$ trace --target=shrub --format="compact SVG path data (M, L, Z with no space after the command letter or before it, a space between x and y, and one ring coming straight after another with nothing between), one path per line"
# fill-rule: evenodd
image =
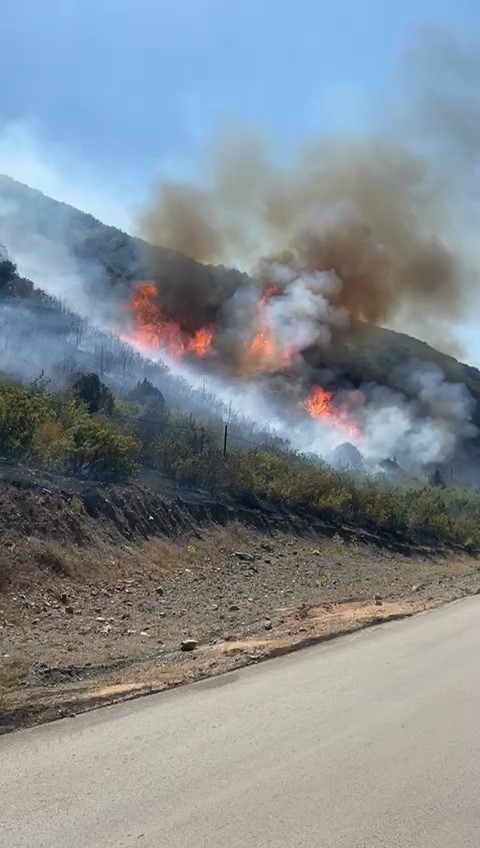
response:
M103 416L90 417L85 415L80 421L73 426L69 434L70 439L67 450L66 459L69 469L74 473L82 473L97 477L106 476L117 479L125 478L132 474L136 469L139 452L139 444L133 436L119 431Z
M48 397L43 394L32 391L17 385L2 383L0 387L0 449L6 453L19 453L26 452L31 447L34 434L37 427L41 424L47 422L53 418L53 413L49 406Z
M222 448L222 428L206 427L188 415L168 412L160 392L147 381L138 384L130 403L133 416L122 417L118 408L114 419L93 411L103 407L112 412L115 399L94 373L76 380L76 395L48 392L48 382L42 376L28 387L0 381L0 450L5 455L34 457L45 465L63 468L74 473L109 479L125 479L135 471L139 459L175 479L182 485L207 489L212 495L224 491L255 504L260 499L267 499L296 508L314 509L339 521L346 521L379 531L396 532L413 541L426 538L463 546L472 551L480 548L480 494L455 487L441 486L437 475L430 485L420 485L412 479L395 486L382 476L370 477L337 471L319 461L313 462L281 447L268 449L230 450L225 459Z
M46 464L57 465L63 463L68 447L68 437L60 420L49 420L39 423L34 432L32 442L32 452L40 461Z

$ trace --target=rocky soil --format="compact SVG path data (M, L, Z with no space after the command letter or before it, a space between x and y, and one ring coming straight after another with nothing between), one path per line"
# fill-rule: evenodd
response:
M93 705L156 690L244 665L359 627L416 612L480 590L479 562L456 551L404 548L399 540L379 539L364 533L274 511L239 509L194 497L191 502L168 499L140 487L87 489L81 492L4 481L0 486L0 731L70 714Z

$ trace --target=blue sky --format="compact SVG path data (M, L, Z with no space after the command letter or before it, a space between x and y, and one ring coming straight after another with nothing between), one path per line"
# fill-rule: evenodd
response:
M226 119L238 118L264 127L286 149L308 133L358 120L366 101L395 74L401 48L417 21L433 21L464 33L479 25L480 9L473 0L421 0L392 4L378 0L327 2L309 0L243 0L239 4L222 0L17 0L2 5L0 133L10 132L10 142L0 156L0 167L22 178L22 158L50 159L48 168L64 169L65 182L72 181L75 171L90 173L118 192L131 185L138 196L155 172L187 169L213 128ZM35 168L29 167L25 176L35 180Z

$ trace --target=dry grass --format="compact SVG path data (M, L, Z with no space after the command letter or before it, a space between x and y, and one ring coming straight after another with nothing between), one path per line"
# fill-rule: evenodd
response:
M195 537L186 536L182 538L173 540L163 539L151 539L142 543L136 547L136 554L141 561L146 575L153 579L159 578L189 569L193 569L200 564L205 564L216 559L219 554L228 554L233 550L251 541L251 532L236 522L224 527L213 527Z
M25 680L29 673L31 666L30 662L16 658L2 657L0 668L0 713L6 706L7 698L10 692L17 690Z
M33 536L17 544L17 553L22 555L22 571L29 564L34 566L37 574L42 577L45 587L50 580L67 578L80 586L86 583L93 584L111 581L121 577L125 570L130 570L132 566L144 569L145 561L140 545L133 547L126 544L119 545L99 539L90 544L79 545L72 542L62 542L55 540L44 540Z
M75 559L72 555L71 546L64 545L59 542L51 540L47 541L35 539L31 539L31 544L33 548L33 554L36 563L41 570L56 576L74 578L76 571L76 566Z
M137 555L142 562L145 575L153 579L159 579L167 575L172 574L185 567L188 560L187 545L166 539L151 539L141 544L137 550Z

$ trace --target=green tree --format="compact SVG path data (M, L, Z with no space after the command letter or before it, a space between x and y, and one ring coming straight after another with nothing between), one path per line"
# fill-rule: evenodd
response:
M128 395L128 401L137 405L137 415L133 428L135 435L141 443L141 455L142 461L150 465L153 463L157 445L165 432L165 425L168 414L166 402L160 390L145 378L142 382L138 382L136 386Z
M445 484L439 467L437 467L431 475L430 478L430 485L437 487L444 488Z
M89 413L92 414L101 413L108 416L113 414L115 406L114 396L109 388L101 382L97 374L93 372L88 374L82 374L76 378L72 386L72 391L75 398L85 404Z
M14 280L17 270L16 265L7 258L6 258L0 246L0 292L3 292L8 289L10 285Z
M159 413L165 413L167 408L165 398L159 389L152 384L146 377L143 381L139 381L134 389L128 394L128 400L135 402L147 407L151 410L155 410Z

